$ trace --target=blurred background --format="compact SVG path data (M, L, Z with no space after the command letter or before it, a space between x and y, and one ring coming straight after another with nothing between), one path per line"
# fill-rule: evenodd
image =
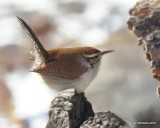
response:
M24 19L29 24L43 44L46 49L61 47L92 46L102 50L108 50L112 49L116 51L111 54L104 56L98 76L86 90L86 96L91 103L95 111L105 111L110 110L121 117L134 127L140 128L142 125L136 126L138 121L149 121L156 122L156 125L148 125L144 128L158 127L160 122L160 102L156 94L157 83L152 77L149 63L145 58L142 47L137 46L137 39L127 28L126 22L128 18L128 12L130 8L134 6L137 0L132 1L128 0L117 1L117 0L52 0L29 0L25 1L19 0L1 0L0 3L0 128L43 128L46 126L48 118L48 112L51 100L55 97L56 92L50 90L43 82L37 74L28 72L26 71L32 65L32 61L27 60L31 57L30 51L33 51L32 42L20 25L16 18L18 16Z

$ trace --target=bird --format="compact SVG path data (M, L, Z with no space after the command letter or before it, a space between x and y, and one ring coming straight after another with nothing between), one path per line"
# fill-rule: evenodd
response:
M103 56L114 51L115 50L109 50L101 51L93 47L85 46L86 47L56 48L46 50L41 43L31 28L22 18L18 17L17 18L23 28L27 33L32 40L34 48L35 55L34 62L32 68L27 71L38 73L42 78L47 85L53 89L59 92L68 89L73 88L78 92L80 93L85 91L85 90L95 78L97 76L101 62L102 56Z

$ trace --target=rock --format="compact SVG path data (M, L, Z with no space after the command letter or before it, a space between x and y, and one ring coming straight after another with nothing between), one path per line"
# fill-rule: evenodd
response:
M113 127L120 128L129 128L129 127L126 122L125 122L120 118L114 114L109 111L107 112L101 112L94 114L91 103L87 101L86 96L85 98L84 93L77 93L75 89L69 89L59 93L54 99L51 103L49 114L49 120L47 124L46 128L115 128Z

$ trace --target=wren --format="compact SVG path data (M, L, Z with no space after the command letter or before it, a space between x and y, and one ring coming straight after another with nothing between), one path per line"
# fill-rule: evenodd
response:
M93 81L97 74L100 66L102 56L109 53L113 52L113 50L111 50L101 51L95 48L91 47L84 47L64 48L58 48L46 50L45 49L37 37L27 23L22 19L18 17L17 17L21 25L26 31L30 37L32 39L35 53L35 57L34 61L33 68L28 71L39 73L40 75L47 85L54 89L54 90L61 91L71 88L72 88L76 89L79 93L84 91L90 84Z

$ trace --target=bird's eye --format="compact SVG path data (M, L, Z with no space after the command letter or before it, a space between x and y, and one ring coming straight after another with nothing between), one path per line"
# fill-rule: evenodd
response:
M48 59L47 60L48 63L56 61L54 59L50 58Z

